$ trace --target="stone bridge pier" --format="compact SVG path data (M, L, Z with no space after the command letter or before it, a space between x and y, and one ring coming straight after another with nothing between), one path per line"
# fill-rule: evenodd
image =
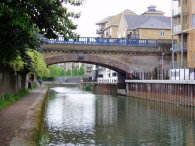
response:
M126 89L126 85L125 81L127 78L127 73L123 72L118 72L118 89Z

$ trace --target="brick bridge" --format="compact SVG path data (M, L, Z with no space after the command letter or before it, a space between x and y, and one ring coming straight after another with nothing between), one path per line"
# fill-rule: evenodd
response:
M53 64L71 62L77 62L93 64L109 68L118 72L118 83L124 83L127 73L140 72L152 72L156 68L162 68L162 63L164 68L171 68L171 50L170 52L171 44L171 40L147 40L133 39L115 38L117 39L109 38L92 38L86 37L88 38L70 39L66 40L62 39L54 40L46 40L44 44L41 45L42 51L43 57L44 55L45 60L48 65Z

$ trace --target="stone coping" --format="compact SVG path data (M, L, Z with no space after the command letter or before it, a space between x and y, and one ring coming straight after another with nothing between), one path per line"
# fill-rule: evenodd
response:
M15 137L12 140L10 144L10 146L37 146L39 137L40 135L40 127L42 122L41 117L43 112L43 108L46 98L46 97L48 90L47 88L43 88L45 89L41 90L40 94L37 98L32 104L29 108L26 114L26 116L23 122L20 126L19 131Z

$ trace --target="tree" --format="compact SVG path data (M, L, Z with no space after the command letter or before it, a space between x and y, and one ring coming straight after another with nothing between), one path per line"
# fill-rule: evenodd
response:
M53 77L64 76L65 75L65 71L64 67L63 67L56 65L50 65L49 68L49 73L50 71L49 77Z
M71 70L69 69L68 68L65 72L65 76L71 76Z
M79 73L78 74L79 76L83 76L85 73L85 69L83 65L79 68Z
M60 76L65 76L65 69L63 68L61 68Z
M57 65L51 65L49 66L50 74L49 76L51 77L55 77L59 75L59 70Z
M1 0L0 5L0 52L4 55L0 55L0 63L4 64L11 61L15 60L17 57L21 57L22 60L27 63L26 65L28 68L31 64L31 58L27 54L27 48L36 49L40 40L38 39L39 33L45 37L50 38L55 38L59 35L63 35L65 38L74 37L78 36L72 31L78 27L72 22L71 18L77 18L81 15L78 13L69 12L67 8L63 7L69 4L76 6L82 5L83 1L81 0L21 0Z
M50 75L49 74L49 71L47 67L43 57L42 54L36 51L28 51L28 55L30 56L33 63L32 72L34 72L38 75L37 76L41 77Z
M73 76L78 76L78 70L75 66L73 69Z

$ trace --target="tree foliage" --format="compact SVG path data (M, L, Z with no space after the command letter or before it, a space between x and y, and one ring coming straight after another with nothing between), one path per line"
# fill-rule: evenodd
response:
M33 73L34 71L37 75L37 76L41 77L50 75L49 74L49 71L46 65L43 57L42 54L36 51L28 51L28 55L29 55L32 61L33 66L32 67L31 69Z
M14 60L9 62L8 64L15 72L23 70L24 68L25 63L24 62L21 58L22 57L18 57Z
M50 65L49 68L49 73L50 71L49 77L56 77L61 76L65 76L65 71L64 67L63 67L56 65Z
M30 65L31 61L30 57L27 54L27 48L35 49L39 42L37 34L41 34L45 37L50 38L55 38L59 35L63 35L66 38L70 37L74 37L77 35L73 31L78 27L72 22L72 18L77 18L81 15L78 13L69 12L65 5L70 4L76 6L82 5L83 0L21 0L1 0L0 5L0 50L1 54L0 57L0 63L4 63L9 62L15 60L19 56L25 62L27 62L26 66Z
M69 69L68 68L65 72L65 76L71 76L71 70Z
M73 71L72 70L73 76L78 76L78 68L75 67L72 69Z
M85 74L85 69L83 64L79 69L78 74L80 76L86 75Z
M67 69L66 72L66 76L83 76L85 73L85 69L83 65L79 68L78 67L74 67L73 69Z
M69 68L65 70L64 67L56 65L51 65L49 66L49 70L50 74L47 76L44 77L51 77L66 76L83 76L85 73L85 69L83 65L79 68L77 67L75 67L72 69Z

